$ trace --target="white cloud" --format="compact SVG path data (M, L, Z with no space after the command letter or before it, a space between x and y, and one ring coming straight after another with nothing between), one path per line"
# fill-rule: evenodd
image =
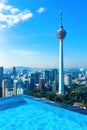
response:
M5 3L9 0L0 0L0 2Z
M20 11L19 10L18 8L11 8L11 10L10 10L12 14L14 14Z
M7 1L2 1L4 0L0 1L0 29L7 29L22 21L24 21L28 19L32 18L33 15L30 10L27 10L21 11L17 8L14 7L10 5L8 5L5 3L3 3Z
M33 55L40 54L40 52L36 51L32 51L20 50L11 50L11 53L14 53L20 55Z
M43 13L45 10L45 8L41 7L36 11L39 13Z
M3 24L0 24L0 29L2 30L6 28L7 26Z

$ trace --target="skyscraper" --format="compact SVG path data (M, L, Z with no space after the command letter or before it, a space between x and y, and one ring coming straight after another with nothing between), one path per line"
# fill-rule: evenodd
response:
M45 82L46 84L49 83L49 71L47 70L45 70Z
M58 74L57 69L53 69L53 81L57 82L58 80Z
M64 75L63 62L63 41L66 35L66 31L63 29L62 20L62 12L60 12L61 20L60 27L58 31L57 29L57 36L60 42L59 46L60 44L59 49L59 94L64 94Z
M0 67L0 77L3 77L3 67Z
M37 72L35 74L35 84L38 84L39 82L40 74L41 73Z
M71 75L67 73L67 74L64 75L64 81L65 85L70 86L72 85L72 76Z
M23 69L22 71L23 75L28 74L28 73L27 69Z
M31 73L30 80L30 85L29 90L34 90L35 86L35 73Z
M10 81L8 79L4 79L2 82L2 97L6 97L14 95L13 87L11 85Z
M3 74L3 67L0 67L0 97L2 96L2 87L1 86L2 86Z
M17 76L16 67L13 67L12 74L15 78L16 74Z
M51 82L56 81L57 83L58 79L58 70L55 68L51 70L50 73L50 80Z
M44 90L45 85L44 78L40 78L39 81L39 90L42 91Z
M14 95L24 94L24 90L23 89L24 85L22 79L17 79L19 80L14 80Z

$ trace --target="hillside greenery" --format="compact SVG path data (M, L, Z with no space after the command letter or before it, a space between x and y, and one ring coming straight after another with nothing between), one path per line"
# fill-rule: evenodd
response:
M87 108L87 87L80 86L76 85L71 86L73 87L69 87L65 86L65 94L63 95L57 94L57 92L51 91L39 91L35 90L29 91L29 95L34 96L41 98L42 98L42 97L55 102L59 102L65 104L72 105L76 102L80 103Z

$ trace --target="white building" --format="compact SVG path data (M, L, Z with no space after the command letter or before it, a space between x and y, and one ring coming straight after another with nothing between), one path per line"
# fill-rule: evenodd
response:
M2 97L14 96L12 95L14 95L14 91L12 86L10 85L10 81L8 79L4 79L2 82Z
M21 79L18 79L14 80L14 95L24 94L28 94L29 88L29 79L24 79L26 80Z
M24 93L23 88L23 81L20 79L16 80L14 80L14 95L24 94L22 93Z
M72 76L69 74L65 74L64 77L64 84L68 86L71 86L72 84Z

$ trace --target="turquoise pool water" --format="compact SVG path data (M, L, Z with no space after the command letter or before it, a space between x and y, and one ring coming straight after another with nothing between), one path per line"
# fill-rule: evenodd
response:
M87 130L87 115L81 114L71 111L68 110L63 108L54 106L44 102L45 101L39 101L35 99L29 98L26 96L19 96L15 97L3 99L0 100L0 130Z

